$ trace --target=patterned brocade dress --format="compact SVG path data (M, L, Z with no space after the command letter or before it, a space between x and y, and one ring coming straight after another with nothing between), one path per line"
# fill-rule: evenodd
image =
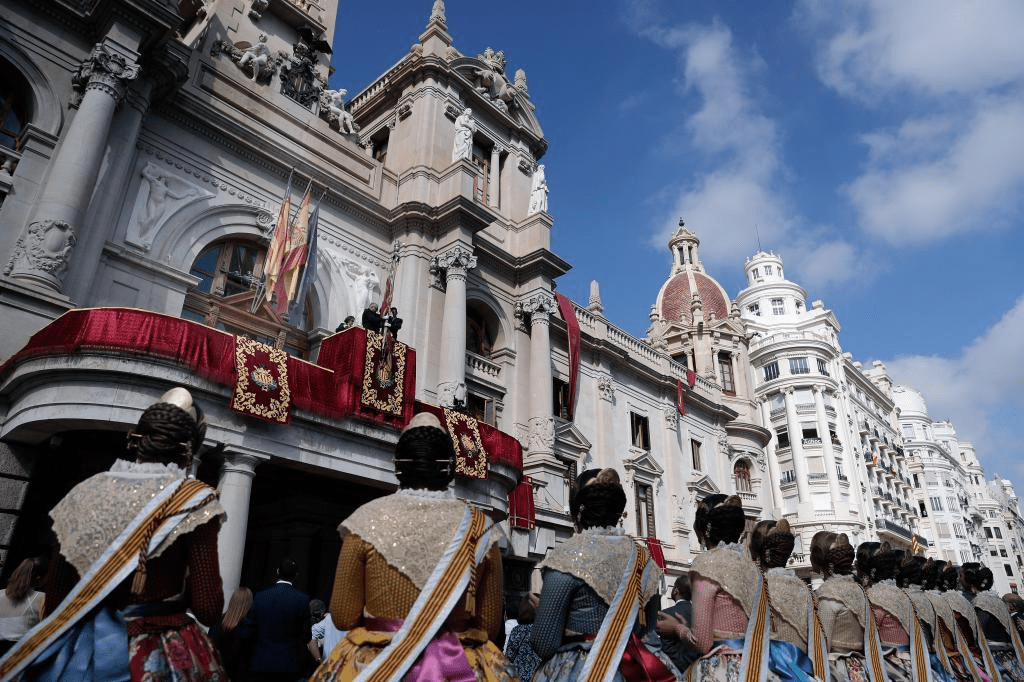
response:
M688 679L733 682L738 679L743 662L747 626L761 587L762 577L760 570L747 556L744 546L734 543L722 543L696 557L691 568L692 601L694 618L693 630L699 648L708 652L692 664L688 672ZM769 672L769 679L775 678Z
M579 679L595 640L602 629L619 585L636 549L636 543L619 528L591 528L583 531L551 550L541 564L544 580L540 601L533 626L531 642L535 651L544 661L534 674L533 682L566 682ZM646 603L657 591L660 571L648 571L640 589L641 603ZM645 655L656 657L672 677L678 677L678 672L668 658L660 652L645 650ZM619 660L614 673L614 681L623 682L632 678L623 674Z
M1024 682L1024 666L1019 658L1022 654L1019 635L1015 636L1015 627L1006 604L995 592L988 591L974 595L973 604L977 615L979 627L985 634L990 649L1003 680L1011 682Z
M336 627L349 632L325 658L311 680L351 680L375 660L395 636L425 588L431 590L430 579L452 539L456 536L468 506L448 493L405 489L363 505L341 524L350 533L344 540L338 563L330 608ZM492 642L502 628L502 566L498 544L491 544L483 560L474 567L469 589L463 594L433 640L461 643L467 675L490 682L509 682L514 676L500 650ZM421 672L431 650L429 646L409 675L414 680ZM474 516L482 513L472 509Z
M864 621L866 598L863 590L851 575L834 575L824 581L817 591L818 611L830 650L829 656L833 678L838 682L867 682L869 678L865 663L864 648Z

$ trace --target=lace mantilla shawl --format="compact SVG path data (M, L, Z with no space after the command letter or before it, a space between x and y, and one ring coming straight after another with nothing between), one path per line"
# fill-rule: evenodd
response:
M935 623L934 607L931 601L922 589L919 586L913 585L904 589L916 608L919 619L928 624L934 631Z
M871 603L880 607L898 619L905 633L912 633L912 625L909 621L911 613L909 596L891 580L885 580L870 586L867 590L867 594Z
M950 632L955 632L957 627L952 609L948 601L945 599L944 594L934 590L929 590L924 592L933 606L936 620L941 619ZM937 622L932 623L933 632L937 632Z
M779 568L771 568L767 574L767 578L772 610L781 617L791 629L798 633L805 648L807 640L807 623L808 587L791 569Z
M817 591L818 599L828 599L840 602L856 617L858 623L862 629L866 626L864 622L864 603L865 597L863 589L854 579L852 575L835 575L824 581Z
M978 627L977 616L973 606L961 592L946 591L943 595L949 604L951 609L966 619L974 635L975 641L978 641Z
M144 507L165 487L185 475L178 466L117 460L109 471L94 475L73 488L50 512L61 553L81 577ZM159 556L178 538L208 522L226 515L218 500L213 500L187 516L156 549L151 558Z
M761 574L756 564L745 556L743 547L737 544L721 544L717 547L709 550L695 557L690 572L698 574L703 578L717 583L725 592L739 603L749 618L761 586Z
M465 503L448 495L417 491L404 490L370 501L353 512L341 525L373 546L389 565L405 575L421 591L455 535L467 507Z
M603 528L590 528L574 535L564 542L551 549L538 568L550 568L576 577L591 587L606 604L611 604L622 580L624 570L632 561L637 545L633 539L625 535L621 529ZM657 592L662 573L659 569L647 572L648 578L641 587L642 599L644 603Z
M974 608L982 610L996 618L1006 631L1009 634L1013 627L1008 607L996 593L991 591L986 591L975 595L973 602Z

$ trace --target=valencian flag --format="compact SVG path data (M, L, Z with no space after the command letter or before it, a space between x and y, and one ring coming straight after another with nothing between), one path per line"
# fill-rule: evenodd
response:
M379 308L379 313L384 320L385 326L390 327L390 310L393 298L395 276L400 258L400 244L397 240L393 246L392 256L383 294ZM382 361L389 365L392 361L394 335L385 328L382 343Z
M281 249L280 264L275 273L273 286L268 282L268 289L274 293L274 310L279 314L284 314L288 309L289 302L294 298L299 282L300 271L306 262L309 246L308 242L310 210L312 187L310 181L296 216L290 223L286 239Z
M303 303L316 276L317 242L319 210L324 197L323 193L308 218L308 249L306 259L298 285L289 309L289 318L295 324L300 316Z
M274 291L277 281L285 245L287 241L290 226L291 206L291 191L292 175L290 174L284 195L281 203L275 228L268 251L264 266L264 289L256 298L253 303L252 312L255 313L259 306L265 293Z

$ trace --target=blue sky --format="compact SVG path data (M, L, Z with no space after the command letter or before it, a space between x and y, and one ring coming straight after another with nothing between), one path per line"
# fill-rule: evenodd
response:
M489 47L506 51L508 73L525 68L530 95L550 146L545 158L554 251L574 266L557 284L560 291L585 304L592 278L599 281L607 318L635 336L645 335L648 312L671 267L666 240L681 215L700 238L703 263L733 297L743 285L743 259L757 251L756 227L763 248L783 255L789 277L835 312L842 326L841 345L866 365L876 358L885 362L895 380L923 391L933 419L952 419L961 439L973 441L987 471L1024 483L1024 255L1024 4L1016 0L805 0L768 3L714 0L487 3L447 0L447 24L457 49L472 56ZM332 85L358 92L404 55L426 25L433 0L394 0L386 5L342 1L335 35Z

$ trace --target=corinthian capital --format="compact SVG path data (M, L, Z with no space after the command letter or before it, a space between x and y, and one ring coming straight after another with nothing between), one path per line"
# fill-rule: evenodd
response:
M542 322L547 322L551 313L557 309L557 304L553 295L549 292L545 291L541 291L520 302L516 306L516 316L529 315L531 323Z
M472 249L461 244L457 244L443 254L433 257L430 263L430 272L436 276L439 280L451 277L458 277L465 278L469 270L475 268L477 264L477 258L473 253Z
M84 60L76 73L71 79L75 89L82 93L94 89L102 90L115 99L120 100L124 95L126 85L138 77L140 68L138 64L129 61L125 56L112 50L104 44L100 43L95 45L89 57Z

